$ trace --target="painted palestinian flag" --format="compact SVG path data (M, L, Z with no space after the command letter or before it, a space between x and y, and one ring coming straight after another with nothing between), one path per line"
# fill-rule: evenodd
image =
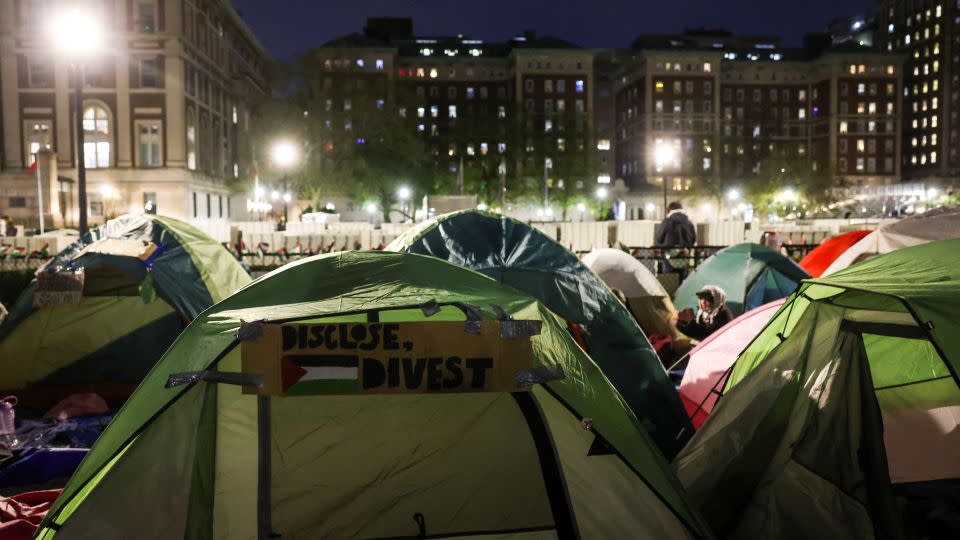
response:
M293 247L290 253L294 255L299 255L303 253L302 246L300 242L297 242Z
M305 355L301 356L284 356L281 361L281 377L284 394L289 395L306 395L336 393L352 393L357 391L359 384L359 360L358 356L342 355Z

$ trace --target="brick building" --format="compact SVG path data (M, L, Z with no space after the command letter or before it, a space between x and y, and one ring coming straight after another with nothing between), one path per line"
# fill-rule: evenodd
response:
M520 178L540 179L547 167L550 187L561 188L571 182L585 188L599 181L609 181L609 173L603 174L600 165L613 163L608 150L598 150L594 127L594 110L596 103L594 63L597 52L551 37L528 32L506 42L487 42L460 36L414 35L411 19L369 19L364 31L333 40L309 52L311 60L321 67L318 92L325 105L320 118L330 130L351 132L358 142L364 141L362 122L377 122L380 114L399 114L422 137L435 157L438 168L455 177L462 162L465 173L496 179L504 168L509 187Z
M251 155L249 145L250 107L267 94L268 55L227 0L93 0L77 4L102 26L103 53L83 64L83 120L89 220L95 224L114 214L144 210L182 218L225 219L230 215L228 181L251 174ZM0 213L12 215L17 222L37 223L37 179L26 171L39 153L47 224L76 227L77 203L73 98L76 78L67 58L54 49L44 26L56 18L60 3L43 0L0 0Z
M902 136L904 177L912 180L955 183L960 171L960 83L960 6L955 2L945 2L937 0L880 1L875 40L883 50L902 54L905 58L903 78L903 131Z
M616 173L634 191L663 191L681 193L692 189L698 181L735 187L748 176L758 174L764 161L779 160L857 184L885 184L899 181L901 173L899 158L901 58L852 46L817 49L786 49L772 38L735 38L724 33L704 33L684 36L644 36L636 41L631 59L624 63L616 90Z

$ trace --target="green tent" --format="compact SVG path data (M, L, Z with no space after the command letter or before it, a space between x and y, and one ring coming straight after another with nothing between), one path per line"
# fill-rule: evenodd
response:
M665 456L670 460L681 449L693 431L682 404L658 357L632 315L597 276L572 253L536 229L518 221L495 214L473 211L466 211L443 215L423 223L396 239L385 249L433 256L482 273L500 282L529 294L568 321L582 326L586 331L583 345L647 429Z
M788 258L763 245L751 243L741 243L723 249L707 259L682 283L675 295L674 303L678 309L697 308L696 292L706 285L720 286L727 293L727 306L737 316L762 305L788 296L794 291L800 281L811 277L804 269Z
M263 277L199 316L170 348L92 448L40 525L38 539L102 538L568 538L693 537L709 535L687 503L668 465L604 376L567 334L563 322L532 298L477 274L429 257L387 252L345 252L302 259ZM519 374L545 373L528 391L516 391L516 371L508 377L514 390L443 392L440 377L435 390L416 389L400 394L361 394L371 380L366 357L360 370L344 356L310 356L300 365L317 371L314 387L299 381L270 396L248 394L259 371L251 367L262 361L281 370L281 380L299 376L269 337L293 327L291 348L317 337L331 329L344 340L334 350L348 350L347 336L365 343L354 331L387 337L388 328L417 324L452 341L431 353L446 357L470 336L472 325L499 324L501 333L487 336L494 347L522 334L505 328L526 329L532 368ZM403 379L410 389L409 358L403 358Z
M945 240L885 254L823 278L804 282L736 361L716 409L674 462L681 480L719 535L735 538L896 538L903 530L928 537L942 537L935 513L927 512L928 500L955 501L960 490L960 390L957 373L960 367L960 240Z
M18 395L23 406L43 408L74 392L95 392L116 403L126 398L184 328L198 314L251 280L225 248L191 225L169 218L150 216L125 216L109 221L62 251L39 272L44 273L57 267L74 266L84 269L85 279L79 303L34 307L34 298L39 286L36 278L21 295L0 327L0 390ZM136 253L145 247L142 258Z

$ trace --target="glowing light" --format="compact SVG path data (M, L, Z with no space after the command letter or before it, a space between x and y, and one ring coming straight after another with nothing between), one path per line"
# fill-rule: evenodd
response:
M372 214L376 213L377 209L377 205L376 204L371 202L366 205L366 211L371 214Z
M609 192L607 188L603 187L601 187L596 190L596 197L599 199L604 199L608 196Z
M280 198L280 194L278 191L274 190L270 193L270 196L271 200L277 200Z
M409 200L412 194L410 188L406 186L402 186L398 189L397 194L398 198L402 201Z
M647 202L644 208L646 212L651 213L655 211L656 207L656 205L651 202Z
M735 201L740 199L741 195L738 189L730 189L727 193L727 199L731 201Z
M291 202L292 198L292 195L289 193L284 193L282 198L285 203L287 203Z
M298 154L296 146L288 141L277 141L271 149L271 155L274 162L278 167L287 168L291 166L296 162Z
M584 212L586 209L586 205L582 202L578 203L577 203L576 207L579 212Z
M60 51L71 56L79 56L88 55L100 49L102 45L102 34L99 21L89 15L77 9L73 9L63 12L54 18L49 30L51 39Z
M481 203L478 204L476 208L480 211L486 211L488 208L486 204L481 202Z

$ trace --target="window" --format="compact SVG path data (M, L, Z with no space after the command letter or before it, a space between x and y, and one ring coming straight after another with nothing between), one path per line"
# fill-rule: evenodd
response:
M664 89L664 82L662 81L656 81L655 84L655 92L660 93L662 93Z
M712 81L705 81L703 84L703 90L705 95L712 95ZM708 64L705 65L709 65L709 62Z
M155 88L159 87L159 65L157 58L145 58L140 60L140 86L144 88Z
M376 59L375 62L375 69L378 70L383 70L384 68L384 61L381 59Z
M138 163L140 167L160 167L162 164L162 159L161 150L162 146L161 127L159 121L151 121L149 122L138 122L137 126L138 148Z
M875 154L876 152L876 138L872 138L867 141L867 153L871 154Z
M211 194L207 192L206 196L206 200L207 218L211 218L212 216L212 205Z
M798 90L798 100L801 101L805 101L806 99L806 90L802 89Z
M712 71L712 67L710 62L705 62L703 65L703 71L708 73Z
M685 93L688 94L693 94L694 92L694 85L693 81L686 81L685 84Z
M156 7L154 2L150 1L146 2L142 1L137 3L137 10L136 14L137 18L137 31L145 33L154 33L156 30Z
M856 158L856 171L859 172L864 172L865 165L865 161L864 158Z
M533 92L535 87L535 81L529 78L525 80L525 91L528 92Z
M847 83L843 82L845 83L840 83L839 87L841 96L844 97L848 96L848 87Z
M663 111L663 99L659 99L655 101L655 112L660 113L664 112Z
M531 99L527 99L525 103L525 108L526 112L530 113L535 111L535 100Z
M575 89L576 93L583 93L584 91L584 81L579 79L575 81Z
M838 168L840 172L846 172L848 171L848 167L847 160L846 158L840 158L838 161Z
M475 91L474 87L467 87L466 90L466 98L470 100L474 99L475 97Z
M157 196L156 192L143 192L143 208L145 213L153 215L157 214Z
M781 93L783 103L784 102L788 102L790 99L790 90L786 89L783 89Z
M448 117L452 119L458 118L457 117L457 109L456 105L449 105L448 108Z
M863 139L857 139L856 142L856 149L858 153L864 153L866 145L865 144L865 140Z
M438 110L439 112L438 106L435 105L430 107L430 112L431 118L437 118L438 116Z
M102 105L88 105L85 109L83 115L84 147L84 164L88 169L109 167L111 163L111 132L110 119L107 111Z
M43 88L52 86L52 73L50 63L45 59L40 59L31 57L28 64L28 83L31 88Z
M753 102L756 103L760 103L762 98L762 93L760 89L759 88L755 88L752 93L753 97Z
M608 139L599 139L597 143L597 149L602 151L609 150L610 150L611 145L610 144L610 140Z
M847 121L841 121L839 124L839 133L842 134L846 134L848 131L848 125Z
M867 172L870 173L875 173L876 171L876 158L871 157L867 159Z
M544 121L544 133L549 133L553 131L553 121L548 119Z
M581 113L585 112L585 109L584 100L580 99L577 99L575 103L576 107L575 106L576 112Z
M556 108L557 112L561 113L565 112L566 108L565 107L565 100L563 99L557 99L556 102Z
M197 142L194 111L192 107L188 107L186 115L186 128L187 150L187 166L189 170L197 170Z
M682 85L681 81L674 81L673 86L673 94L678 95L682 93Z
M565 86L566 81L562 79L556 81L556 90L558 93L562 93L566 92L566 84Z
M457 93L457 88L454 86L449 86L448 88L447 95L448 99L456 99Z
M799 108L798 111L798 119L802 120L806 118L806 109L804 108Z
M503 119L507 118L506 117L506 110L505 106L501 105L497 107L498 113L498 118Z
M51 127L53 123L49 120L29 120L24 122L25 146L26 153L24 163L28 166L32 165L36 155L39 151L52 149L52 132Z
M848 142L846 138L843 138L838 141L838 147L839 153L843 154L847 153L848 149Z
M344 112L348 112L352 111L352 100L348 98L344 99L343 106L343 110Z
M553 80L547 79L548 80L544 80L544 92L547 93L552 93L553 91Z
M488 87L484 86L480 87L479 91L480 99L487 99L488 97Z
M703 111L704 113L708 113L712 112L712 101L710 100L705 100L703 103Z

